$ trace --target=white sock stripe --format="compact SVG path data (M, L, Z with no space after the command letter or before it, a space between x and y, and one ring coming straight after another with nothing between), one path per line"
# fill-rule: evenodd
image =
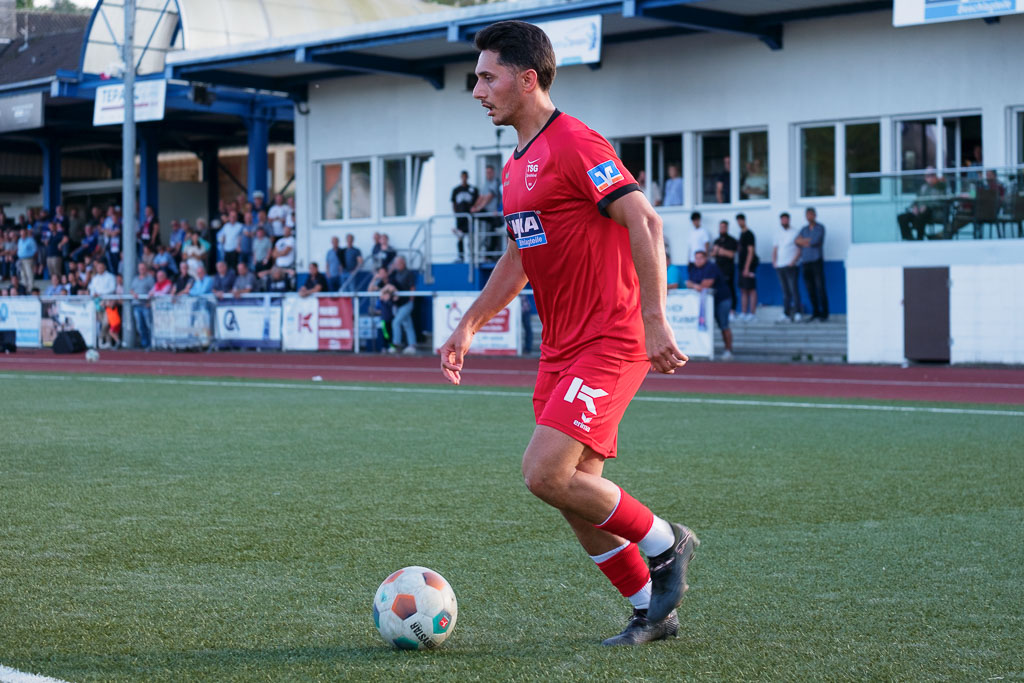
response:
M600 564L610 559L630 545L628 541L620 546L597 556L591 555L589 556L595 563Z
M632 606L637 609L646 609L649 607L652 591L652 581L649 579L645 586L634 594L628 597L628 599Z
M612 511L605 520L596 526L601 527L608 523L608 522L614 515L621 501L622 494L622 490L620 487L617 492L617 499Z

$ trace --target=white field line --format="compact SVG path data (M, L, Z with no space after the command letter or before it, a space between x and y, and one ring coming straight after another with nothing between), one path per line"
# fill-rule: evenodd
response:
M60 679L22 672L15 669L0 665L0 683L68 683Z
M250 389L254 386L264 389L275 389L305 391L315 390L339 392L394 393L447 395L452 397L467 396L528 397L533 393L524 391L507 391L446 387L432 388L428 387L359 386L316 383L295 383L229 380L197 380L174 378L146 378L101 376L80 374L68 375L0 373L0 379L26 379L46 381L74 381L125 384L147 384L181 386L222 387ZM811 409L911 413L1019 417L1024 417L1024 411L988 409L954 408L923 406L882 405L832 402L828 403L742 399L649 396L640 394L632 400L642 402Z
M892 380L844 378L690 374L684 370L675 375L649 374L648 379L663 381L699 381L807 384L824 384L940 388L961 388L1024 389L1024 383L990 382L964 382L945 380ZM248 368L290 370L357 372L370 372L401 374L441 373L437 367L415 367L363 365L336 363L309 364L305 363L269 362L236 363L228 362L204 362L198 366L221 369ZM108 365L155 368L162 367L196 367L197 363L189 361L157 360L119 360L115 358L99 361L99 368ZM474 368L470 365L462 371L467 375L535 375L537 369L486 369ZM46 364L65 366L70 359L48 358L9 358L0 358L0 364Z

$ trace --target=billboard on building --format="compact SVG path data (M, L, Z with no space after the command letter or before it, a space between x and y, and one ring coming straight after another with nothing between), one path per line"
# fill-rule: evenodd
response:
M555 52L556 66L599 62L601 58L601 46L602 16L598 14L582 17L536 23L549 37Z
M165 111L166 81L160 78L159 80L136 81L134 91L134 117L136 122L163 120ZM95 97L93 126L99 126L124 123L124 83L98 86Z
M1024 0L894 0L893 11L893 25L897 27L970 19L989 18L1012 14L1024 13Z

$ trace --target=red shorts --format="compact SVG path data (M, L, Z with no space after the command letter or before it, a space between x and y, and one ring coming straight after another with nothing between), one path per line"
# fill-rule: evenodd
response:
M629 361L598 354L584 354L563 370L556 372L539 371L533 397L534 408L537 424L552 427L572 437L607 458L616 457L617 429L626 409L645 378L651 366L648 361Z

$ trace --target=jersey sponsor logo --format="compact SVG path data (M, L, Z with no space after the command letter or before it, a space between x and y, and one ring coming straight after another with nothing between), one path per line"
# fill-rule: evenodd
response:
M617 183L624 180L624 176L617 168L613 160L607 160L587 171L588 175L599 192L603 192Z
M599 389L592 388L584 384L582 378L574 377L564 397L565 401L571 403L578 399L583 401L588 411L593 415L597 414L595 403L595 399L603 397L608 395L606 391Z
M517 246L521 249L547 244L546 235L540 219L538 213L533 211L524 211L505 216L506 224L516 240Z
M542 159L538 158L533 160L528 159L525 169L525 182L527 190L530 191L535 187L539 173L539 164Z

